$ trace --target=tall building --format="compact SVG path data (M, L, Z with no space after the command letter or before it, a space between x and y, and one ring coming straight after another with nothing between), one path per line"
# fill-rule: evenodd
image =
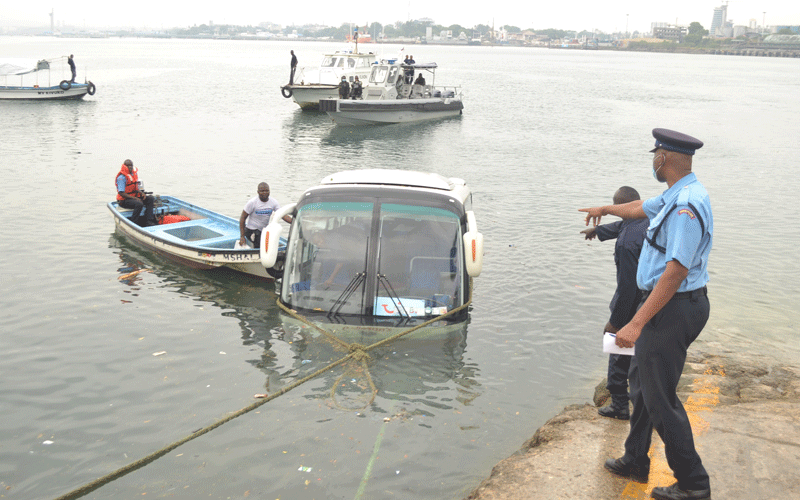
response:
M719 7L715 8L710 30L710 34L713 38L713 36L718 36L718 31L725 27L727 20L727 4L726 4Z

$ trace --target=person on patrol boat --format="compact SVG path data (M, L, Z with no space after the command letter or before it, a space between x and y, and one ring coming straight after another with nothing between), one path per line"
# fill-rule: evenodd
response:
M159 224L154 217L154 197L149 195L143 191L142 184L138 176L138 170L130 159L126 159L123 163L115 179L118 205L121 207L134 210L129 220L143 227ZM141 214L144 207L144 215Z
M671 486L653 488L651 496L663 500L711 500L709 476L695 448L690 421L676 393L689 346L699 336L709 317L709 300L707 296L708 260L712 245L713 221L709 195L692 171L692 157L704 144L694 137L671 130L658 128L651 131L656 140L652 165L653 177L669 186L661 195L644 201L635 201L625 204L578 209L586 214L586 223L597 225L603 216L612 215L626 219L647 217L649 223L637 270L637 284L643 294L643 300L632 320L616 333L616 343L621 347L636 347L629 373L630 397L633 404L629 433L625 443L625 454L620 458L607 460L605 466L612 474L647 483L650 467L649 448L654 427L664 444L667 461L677 481Z

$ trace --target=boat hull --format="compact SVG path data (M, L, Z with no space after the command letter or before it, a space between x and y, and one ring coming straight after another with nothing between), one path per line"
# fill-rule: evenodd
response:
M304 110L319 110L319 101L322 99L334 99L338 98L338 85L318 84L311 84L309 85L288 85L283 88L291 90L293 101L299 105Z
M461 115L464 106L460 99L446 98L422 98L424 99L384 100L343 100L337 99L320 101L320 110L326 112L337 125L354 126L388 124L425 121Z
M259 250L250 248L236 248L239 237L238 220L201 208L171 197L162 197L165 206L156 207L156 214L175 213L181 215L192 214L193 220L147 227L142 227L129 220L130 211L119 207L115 201L107 204L112 214L117 232L133 242L158 253L171 260L191 268L205 270L223 267L269 280L274 279L261 264Z
M5 86L0 86L0 99L17 100L58 100L81 99L88 94L89 88L89 84L80 84L76 83L71 85L69 89L64 89L59 86L45 87Z

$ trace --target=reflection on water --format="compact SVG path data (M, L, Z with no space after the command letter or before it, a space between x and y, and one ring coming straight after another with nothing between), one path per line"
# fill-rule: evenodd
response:
M258 346L261 350L258 357L246 361L265 374L265 391L271 394L292 383L347 355L346 348L284 313L277 305L273 283L258 282L246 276L226 270L198 271L178 266L130 243L115 233L109 238L109 248L120 257L119 281L131 298L122 302L132 302L142 286L144 273L152 273L160 279L160 287L219 309L222 316L237 318L243 346ZM389 407L402 407L401 413L413 413L418 411L451 410L455 402L466 405L480 395L480 387L476 380L479 371L476 365L467 366L463 359L467 336L467 322L453 325L431 326L435 333L426 332L424 338L409 336L372 351L368 366L354 360L321 376L325 386L315 387L305 398L325 400L325 405L342 410L363 409L371 403L376 411L387 412ZM340 325L333 333L348 342L367 346L392 334L401 332L403 328L383 328L349 327ZM450 382L456 383L456 394L443 398L425 396L429 392L442 390L441 386Z

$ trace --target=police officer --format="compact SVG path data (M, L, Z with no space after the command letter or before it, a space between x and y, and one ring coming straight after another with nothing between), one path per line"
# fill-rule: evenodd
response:
M703 329L709 316L709 303L706 290L708 257L712 246L713 220L708 193L691 170L693 153L704 143L688 135L665 129L654 129L653 174L658 181L667 183L668 187L661 195L641 202L580 209L587 213L586 222L596 225L605 214L626 218L648 218L650 222L638 266L637 283L643 294L643 301L633 319L617 333L617 346L636 348L629 374L633 411L623 457L606 461L605 467L614 474L643 482L647 481L650 465L648 454L653 427L664 443L667 461L677 481L672 486L653 488L652 497L663 500L704 500L711 499L709 477L695 449L689 419L675 392L685 363L687 350Z
M648 224L646 217L638 219L626 219L589 228L581 231L587 241L596 237L601 241L616 239L614 255L616 270L617 287L610 304L611 315L602 332L616 333L632 319L641 300L642 294L637 285L636 278L639 258ZM611 396L611 405L600 408L598 412L601 416L623 420L629 420L628 373L632 356L617 354L609 354L607 388ZM633 187L623 186L616 191L613 197L613 204L618 205L641 199L638 193Z

